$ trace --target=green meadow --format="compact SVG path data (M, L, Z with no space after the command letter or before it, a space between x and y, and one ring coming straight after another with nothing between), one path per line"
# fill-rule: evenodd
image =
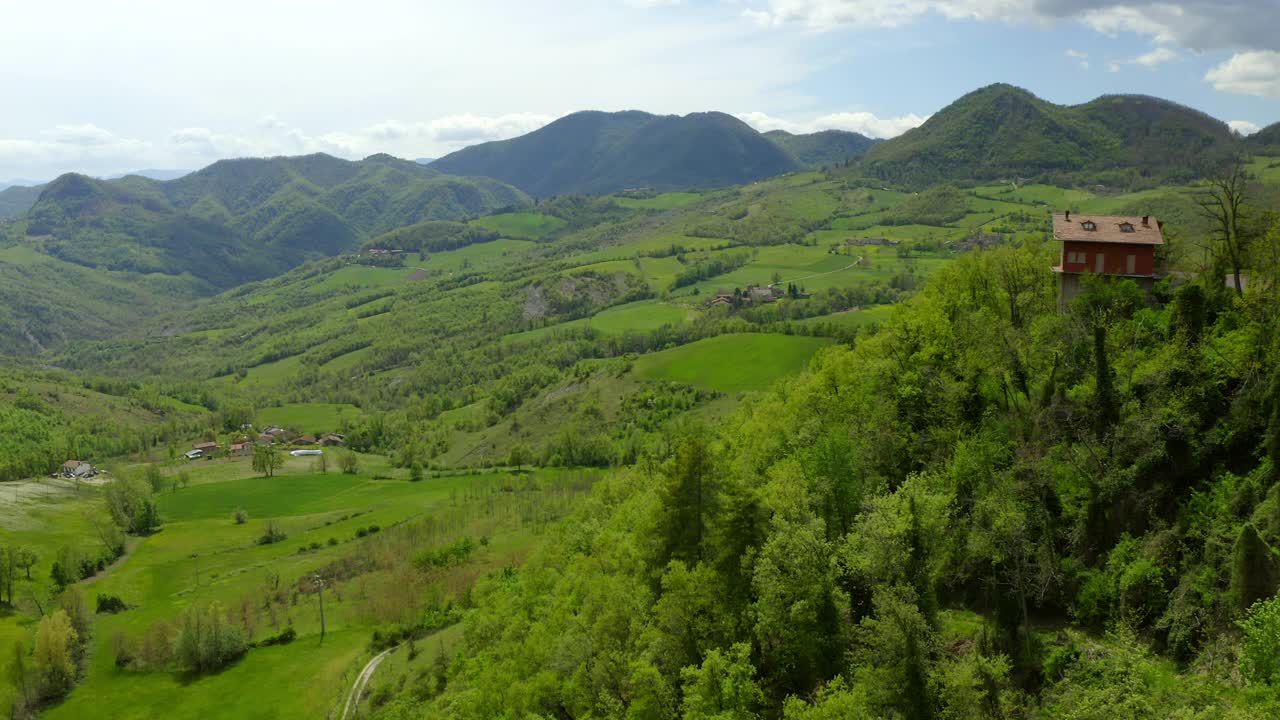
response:
M473 225L495 231L507 238L534 240L541 239L556 232L565 226L566 222L560 218L542 213L523 212L485 216L472 221Z
M262 427L274 424L286 427L299 429L311 433L338 431L344 418L355 421L362 412L353 405L329 403L287 403L279 406L262 408L258 414L258 425Z
M635 361L634 374L645 379L680 382L723 392L738 392L764 390L772 386L779 378L801 371L818 350L833 342L827 338L756 333L742 333L717 336L682 346L642 356Z

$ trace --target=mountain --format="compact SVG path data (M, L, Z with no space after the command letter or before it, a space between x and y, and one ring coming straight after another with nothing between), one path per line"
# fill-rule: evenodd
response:
M144 169L135 171L114 174L103 177L102 179L118 179L132 175L142 176L150 179L164 181L177 179L191 173L191 169Z
M414 158L414 162L424 165L428 165L435 161L437 158L425 157L418 158Z
M1140 95L1107 95L1077 107L1051 104L1018 87L994 85L969 93L931 117L923 125L871 148L863 158L863 169L885 180L921 185L947 180L1062 177L1099 178L1104 174L1152 176L1180 181L1195 176L1198 170L1233 151L1237 142L1226 124L1200 112L1168 101Z
M1280 155L1280 123L1274 123L1249 136L1244 139L1245 146L1252 152L1270 155Z
M828 130L807 134L794 134L781 130L766 132L764 136L789 153L799 165L809 168L816 168L843 162L863 155L880 140L867 137L858 133L839 130Z
M433 162L429 167L454 174L495 177L538 197L567 193L606 194L634 187L661 189L710 188L739 184L815 165L858 149L869 140L851 133L820 133L813 136L788 136L780 140L762 135L737 118L719 112L697 113L684 116L661 116L635 111L609 113L590 111L569 115L533 132L510 140L491 142L465 148Z
M45 186L41 185L32 186L12 185L0 191L0 220L19 216L31 208Z
M357 163L317 153L309 156L225 160L176 180L162 182L135 175L108 182L74 174L63 175L46 186L25 218L26 237L46 254L87 267L142 273L187 274L217 289L275 275L305 260L352 250L365 238L426 219L456 220L530 202L519 190L487 178L456 178L408 161L378 154Z

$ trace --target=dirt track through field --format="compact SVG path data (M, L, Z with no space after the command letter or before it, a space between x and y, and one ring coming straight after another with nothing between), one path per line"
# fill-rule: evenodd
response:
M358 705L361 695L379 666L383 661L395 648L391 648L377 655L369 661L358 676L344 706L341 720L347 720Z

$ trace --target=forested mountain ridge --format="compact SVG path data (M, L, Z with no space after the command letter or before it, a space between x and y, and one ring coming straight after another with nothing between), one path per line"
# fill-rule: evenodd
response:
M363 238L426 219L461 219L527 203L529 198L515 188L484 178L454 178L415 163L380 155L354 162L319 154L292 158L226 160L172 181L154 181L137 175L107 182L75 174L64 175L45 187L31 210L13 227L42 252L80 265L111 270L191 276L217 289L274 275L301 261L354 249Z
M512 184L539 198L564 193L606 194L640 186L661 190L724 187L796 170L849 159L863 152L873 141L857 134L838 131L801 136L760 134L738 118L719 112L695 113L684 116L660 116L637 111L609 113L586 110L561 118L538 130L516 138L468 147L436 160L429 166L447 173L493 177Z
M1200 175L1230 154L1243 148L1226 124L1200 112L1168 101L1141 95L1108 95L1078 106L1062 106L1047 102L1020 88L1008 85L993 85L971 92L930 117L923 125L873 147L863 159L865 171L888 180L924 185L946 180L1038 178L1061 182L1076 178L1127 186L1138 176L1184 181Z

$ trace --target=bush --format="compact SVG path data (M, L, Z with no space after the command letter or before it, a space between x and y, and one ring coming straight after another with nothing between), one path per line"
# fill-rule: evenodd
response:
M242 509L238 509L233 512L233 520L235 524L240 525L246 524L248 519L248 512Z
M268 522L264 533L257 541L259 545L267 545L277 543L287 539L287 534L282 531L276 526L274 522Z
M114 614L128 610L128 605L117 596L98 594L96 600L96 613L101 614L103 613Z
M180 668L192 672L207 672L223 668L244 655L248 648L244 635L240 628L226 620L225 611L215 603L203 608L193 607L187 611L174 646Z
M1280 680L1280 597L1274 597L1270 599L1254 603L1247 612L1245 618L1237 623L1244 634L1240 660L1241 672L1251 683L1262 684L1273 684Z

